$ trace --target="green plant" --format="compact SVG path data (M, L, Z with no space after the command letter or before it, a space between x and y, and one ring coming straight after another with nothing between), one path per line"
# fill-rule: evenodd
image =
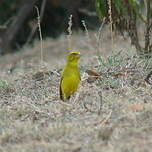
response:
M136 48L137 53L140 55L144 55L147 57L151 57L152 55L152 44L150 36L151 35L152 25L152 10L151 1L149 0L146 1L142 0L113 0L96 0L96 10L98 15L101 21L104 17L106 17L106 21L111 23L111 19L109 18L112 18L112 24L113 30L115 29L119 31L122 35L125 30L127 32L131 40L131 44L133 44ZM144 29L145 33L144 38L145 42L143 46L141 44L139 40L138 32L139 26L137 25L140 21L143 25L144 23ZM110 16L108 12L111 7L111 14ZM111 4L111 6L109 6L107 5Z
M0 88L7 88L8 86L8 82L6 81L0 80Z

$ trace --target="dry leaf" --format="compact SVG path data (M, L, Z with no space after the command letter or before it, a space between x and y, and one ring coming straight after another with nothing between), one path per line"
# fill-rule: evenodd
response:
M46 70L40 70L42 71L37 71L37 72L33 74L32 79L38 81L40 81L44 79L46 75L51 75L49 74L53 72Z
M145 82L143 81L141 81L137 83L137 86L140 87L145 87L146 89L147 86Z
M129 105L128 109L134 112L138 111L142 111L144 108L145 107L144 104L134 104L130 106Z
M88 69L85 71L88 75L98 77L100 77L100 74L92 70Z
M98 79L99 79L101 75L98 73L92 70L87 69L85 72L89 75L88 79L87 80L88 83L92 83Z
M124 77L125 75L125 73L120 72L114 75L116 78Z

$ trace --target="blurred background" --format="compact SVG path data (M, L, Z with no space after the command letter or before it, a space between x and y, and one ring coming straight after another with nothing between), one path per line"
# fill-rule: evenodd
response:
M4 0L0 0L0 55L2 55L15 52L19 50L24 46L33 44L34 40L39 39L40 35L40 28L42 32L42 38L45 39L49 37L56 40L59 36L68 34L69 20L70 15L72 14L72 25L71 30L77 32L77 35L81 31L90 32L94 31L98 32L100 26L103 22L110 28L107 30L102 30L102 39L105 38L104 33L105 33L111 37L111 41L116 40L118 36L122 36L126 44L126 38L130 39L131 43L130 44L134 46L138 55L143 55L144 53L147 57L151 57L152 51L152 42L151 38L152 32L152 7L151 0L98 0L79 0L75 1L67 0ZM41 23L41 28L38 27L39 23ZM109 47L109 42L105 41ZM90 42L88 45L93 46ZM120 40L118 40L119 44L120 46ZM82 24L85 22L86 25ZM113 48L115 46L110 46Z
M63 33L67 33L68 23L70 14L74 15L73 16L72 21L72 29L76 31L80 30L84 30L84 28L81 21L84 20L87 22L87 28L93 30L97 29L100 23L96 14L95 7L95 0L78 0L74 1L68 0L54 0L0 0L0 53L1 55L14 52L22 48L26 44L32 44L33 40L39 38L38 25L38 14L37 9L34 7L37 6L39 11L41 25L41 29L43 38L49 37L53 38L57 38L59 36Z

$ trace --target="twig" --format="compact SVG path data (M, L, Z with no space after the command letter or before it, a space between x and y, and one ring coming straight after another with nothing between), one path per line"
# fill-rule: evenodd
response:
M108 8L109 6L108 11L109 16L110 26L111 37L112 49L113 47L114 42L113 37L113 26L112 28L113 24L112 13L112 0L108 0ZM113 50L112 51L113 53Z
M41 45L41 53L40 57L41 63L41 68L43 65L43 50L42 37L41 26L40 21L41 23L40 18L40 16L38 7L36 5L35 7L37 12L38 26L39 34Z
M94 45L91 45L91 39L89 35L89 33L87 27L87 26L84 20L81 21L83 26L84 26L86 37L87 43L87 45L91 50L96 49L92 46Z
M84 20L80 21L82 22L82 26L83 25L85 30L86 36L88 43L89 45L90 41L90 38L88 30L86 24Z
M79 7L78 12L79 12L92 17L93 16L94 17L95 16L96 18L97 15L95 11L92 12L86 9L80 8Z
M43 17L46 4L46 0L43 0L41 7L40 14L40 22L41 22ZM31 40L37 29L38 27L38 23L32 30L26 42L27 45Z
M146 11L147 15L146 17L147 19L146 28L145 41L145 49L146 53L149 53L150 49L149 51L150 41L150 12L151 14L150 9L150 0L147 0L146 5L146 9L147 13Z
M98 113L99 116L101 114L102 104L103 106L102 95L102 91L100 91L98 92L100 99L100 103Z
M105 118L101 121L100 125L104 125L108 120L111 116L112 112L112 110L111 110L106 118Z
M101 25L98 31L97 36L97 54L99 57L99 54L101 46L101 40L100 42L101 38L101 32L105 23L106 18L104 17Z
M68 27L67 32L68 30L67 40L68 38L68 47L70 51L72 47L72 41L71 43L72 39L71 41L72 35L72 16L73 18L72 13L69 18Z

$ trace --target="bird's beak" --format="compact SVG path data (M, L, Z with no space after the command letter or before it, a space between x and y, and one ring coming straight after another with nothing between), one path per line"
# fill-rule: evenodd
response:
M79 59L81 56L80 52L77 56L78 56Z

